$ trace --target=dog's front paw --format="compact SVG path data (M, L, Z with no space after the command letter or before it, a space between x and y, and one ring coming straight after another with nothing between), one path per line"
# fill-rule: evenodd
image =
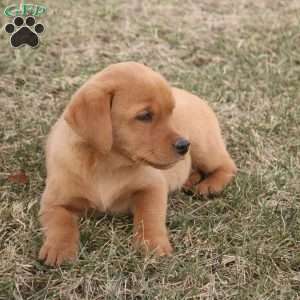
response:
M135 245L143 251L143 252L148 253L153 252L158 256L170 256L173 250L171 245L167 236L162 236L164 237L151 237L139 238L139 237L135 239Z
M64 262L71 262L75 260L76 260L77 256L78 247L76 243L64 243L57 241L48 241L46 240L43 245L39 253L39 259L45 261L45 265L46 264L50 266L58 266L62 264Z

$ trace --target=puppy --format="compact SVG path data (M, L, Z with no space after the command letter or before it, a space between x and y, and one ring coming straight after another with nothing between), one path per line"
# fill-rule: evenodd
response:
M236 167L225 147L215 114L203 100L183 90L171 87L163 77L144 65L132 62L127 62L112 65L90 78L74 95L62 115L53 127L48 138L46 149L47 180L41 203L40 218L45 237L39 256L47 265L59 265L65 261L73 261L77 255L79 240L78 219L82 213L91 208L110 213L132 213L134 217L134 230L135 244L148 251L154 251L159 255L169 255L172 251L166 226L166 216L168 192L181 188L185 182L188 187L196 183L195 189L200 194L218 193L230 182L236 171ZM199 182L199 173L206 173L205 179Z

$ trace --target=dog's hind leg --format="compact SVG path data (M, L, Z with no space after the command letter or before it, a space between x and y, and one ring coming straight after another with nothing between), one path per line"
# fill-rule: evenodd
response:
M203 153L194 143L194 147L191 151L193 169L200 173L205 174L204 179L196 184L195 187L197 192L202 195L215 194L221 192L224 188L232 179L236 173L237 169L234 163L226 149L224 144L212 147L204 156ZM195 174L191 174L195 179Z
M192 161L192 172L184 187L189 188L194 185L197 192L203 194L218 193L231 181L236 171L236 167L234 163L226 149L222 136L219 123L213 110L209 107L207 103L196 96L182 90L174 88L173 92L176 98L176 106L174 112L174 117L178 130L182 130L191 143L190 150ZM201 181L200 175L204 175L204 179Z

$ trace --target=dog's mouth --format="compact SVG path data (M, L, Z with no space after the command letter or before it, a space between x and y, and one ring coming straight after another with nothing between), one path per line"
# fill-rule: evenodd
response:
M144 158L140 156L133 156L127 151L123 150L122 153L134 163L134 164L139 163L145 164L157 169L162 169L160 170L168 169L174 166L176 163L184 158L183 156L171 162L167 163L160 163L154 162L148 159Z
M179 161L177 160L170 163L164 164L157 163L144 159L141 160L141 161L146 164L157 169L162 169L162 170L171 168L172 167Z

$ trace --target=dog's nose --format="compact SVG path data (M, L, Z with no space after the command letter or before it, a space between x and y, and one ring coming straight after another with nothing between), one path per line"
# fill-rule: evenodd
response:
M187 139L181 138L179 138L175 143L174 145L173 145L175 149L178 154L182 155L186 154L189 148L190 144L190 143Z

